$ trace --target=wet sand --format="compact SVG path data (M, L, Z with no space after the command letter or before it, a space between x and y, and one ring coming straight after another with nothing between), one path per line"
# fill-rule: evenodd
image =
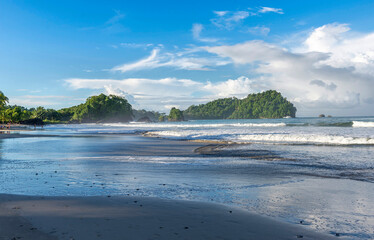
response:
M112 196L92 197L38 197L11 195L0 195L0 239L77 239L81 240L104 239L188 239L279 239L335 239L335 238L308 230L302 226L287 224L224 205L187 201L165 200L154 198Z
M0 194L0 239L141 239L266 239L336 239L330 235L325 235L306 228L305 226L281 222L232 207L219 204L143 197L127 196L75 197L48 197ZM206 156L220 156L220 149L231 145L226 143L210 144L203 142L191 142L165 139L126 134L127 143L114 146L109 141L106 151L112 155L147 156L195 156L199 154ZM0 134L0 138L43 137L57 137L53 135L48 135L22 134ZM115 134L107 135L103 134L95 137L123 138L124 134ZM83 136L64 135L63 137L81 137Z

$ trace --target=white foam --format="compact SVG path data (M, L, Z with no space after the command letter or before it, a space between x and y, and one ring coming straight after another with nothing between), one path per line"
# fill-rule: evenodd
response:
M309 144L316 144L337 145L374 145L374 138L352 137L341 136L327 135L323 135L301 134L266 134L264 135L244 135L238 136L238 140L246 141L251 142L271 142L286 143Z
M132 122L130 123L117 123L103 124L104 126L119 127L128 127L149 128L213 128L229 126L240 127L283 127L287 125L284 123L228 123L206 124L196 124L192 123L188 124L178 123L173 124L167 123L140 123Z
M326 135L304 134L243 134L233 133L229 134L225 131L217 132L207 132L185 131L156 131L151 133L151 135L167 138L177 139L194 140L198 139L201 140L209 140L213 139L220 140L227 140L235 142L240 142L273 143L296 144L313 144L336 145L374 145L374 138L357 137L353 137L333 135Z
M353 125L351 126L356 127L374 127L374 122L369 122L357 121L353 121Z

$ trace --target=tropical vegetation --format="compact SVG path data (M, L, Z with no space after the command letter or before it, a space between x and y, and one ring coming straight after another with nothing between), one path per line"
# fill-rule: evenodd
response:
M57 110L45 108L40 106L36 108L27 108L20 106L11 106L7 105L8 99L0 90L0 119L2 122L25 123L29 124L42 123L94 123L115 122L142 121L146 122L155 121L180 121L192 119L239 119L262 118L270 118L295 117L296 109L293 104L286 99L278 91L270 90L265 92L254 94L249 94L245 99L231 98L225 98L212 101L205 104L193 105L183 111L174 107L170 111L169 115L153 111L141 110L132 109L131 104L124 98L118 96L101 94L97 96L90 96L84 103L74 106Z
M30 119L40 119L47 123L86 123L109 122L127 122L133 119L132 107L126 99L113 95L100 94L100 95L87 98L86 102L79 105L68 108L64 108L59 110L49 109L45 109L44 107L40 107L28 109L20 106L3 106L4 109L0 109L1 112L2 122L22 123Z
M183 113L185 119L245 119L268 118L272 118L295 117L296 113L296 109L292 103L285 98L278 91L270 90L261 93L253 94L249 94L245 99L229 98L225 98L212 101L205 104L201 104L197 106L193 105L186 109Z
M183 121L184 119L183 112L180 110L174 107L170 110L170 112L168 117L168 121Z

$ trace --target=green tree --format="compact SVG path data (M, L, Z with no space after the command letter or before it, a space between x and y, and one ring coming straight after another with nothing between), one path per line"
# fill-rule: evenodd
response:
M47 111L45 111L47 110L43 107L40 106L36 108L32 113L32 117L35 118L45 119Z
M0 109L2 109L9 101L9 99L4 95L2 91L0 91Z
M60 113L64 112L64 116L72 115L70 120L72 121L88 123L93 122L127 122L133 120L132 107L125 98L113 95L108 96L104 94L99 94L101 95L89 97L84 104L82 104L67 109L63 109Z
M249 94L245 99L229 98L220 99L196 106L194 105L186 109L183 113L186 119L242 119L265 118L280 118L288 116L295 117L296 109L291 103L278 92L273 90L269 90L261 93L253 94Z
M165 114L155 111L148 111L143 109L141 110L137 110L133 109L132 112L135 120L137 121L139 119L146 117L148 117L150 120L155 122L159 120L160 116L162 116Z
M0 112L1 120L2 122L6 121L5 110L4 106L5 107L9 100L3 93L4 92L0 91Z
M164 115L160 115L158 119L159 122L164 122L165 120L165 116Z
M184 119L183 112L178 109L174 107L170 110L170 112L168 117L168 121L183 121Z

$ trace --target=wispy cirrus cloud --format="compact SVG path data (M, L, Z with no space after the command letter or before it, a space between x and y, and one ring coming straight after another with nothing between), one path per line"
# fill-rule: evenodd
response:
M215 17L211 19L211 23L217 27L222 29L231 30L241 25L243 21L249 17L254 16L256 16L267 13L271 13L284 14L283 9L279 8L264 7L260 7L255 10L251 8L245 9L247 10L231 11L212 11L215 15ZM267 34L269 29L264 27L254 27L254 28L250 30L258 32L258 30L264 30L260 33L263 34L267 31Z
M110 19L105 22L103 29L103 31L107 33L114 34L120 33L126 31L126 27L120 22L125 18L125 14L118 10L114 10L115 14Z
M114 16L109 19L106 23L106 24L111 25L115 24L117 23L125 17L125 14L122 13L118 10L114 10L115 14Z
M232 62L215 57L196 57L190 53L195 51L182 51L175 53L170 52L166 52L162 53L160 48L155 48L148 57L132 63L126 63L112 68L112 71L118 71L123 72L145 70L153 69L163 67L171 67L179 69L188 70L198 70L203 71L212 70L211 67L227 65ZM197 50L198 51L202 50Z
M149 43L121 43L119 44L121 47L128 48L147 48L155 46L155 44Z
M284 14L283 9L279 8L265 7L259 7L261 8L257 11L260 13L270 13L268 12L273 13Z
M126 31L126 27L120 22L125 18L125 14L123 13L119 10L112 10L114 11L114 15L108 19L108 20L97 26L93 26L83 27L79 28L80 31L88 31L99 30L106 33L113 34L120 33ZM115 46L117 45L112 45Z
M251 14L249 11L213 11L216 16L215 18L211 19L211 21L216 27L228 30L231 30L241 23L244 19L248 18Z
M202 38L201 33L204 28L202 24L196 23L194 23L192 29L191 28L192 34L194 39L203 42L217 42L218 40L217 38L213 38L203 37Z
M67 100L71 100L71 97L67 96L53 95L23 95L21 96L9 96L9 105L18 105L27 107L46 106L51 106L61 105L62 102L66 102Z

